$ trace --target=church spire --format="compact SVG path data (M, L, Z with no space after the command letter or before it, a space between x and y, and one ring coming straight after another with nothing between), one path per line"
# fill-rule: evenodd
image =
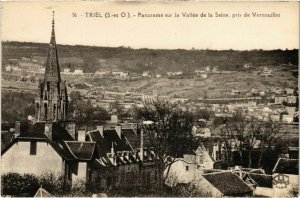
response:
M53 10L52 19L52 30L50 44L56 45L54 44L56 44L55 37L55 32L54 28L55 24L54 17L54 12Z
M52 28L51 38L49 46L49 50L46 64L45 75L45 81L55 82L59 82L61 81L60 74L60 70L58 60L55 35L55 31L54 24L55 26L54 16L54 12L53 10Z
M58 55L56 46L55 31L54 24L55 26L54 17L54 11L53 13L52 26L51 39L49 44L49 48L46 65L45 72L44 80L40 81L38 93L38 97L35 99L36 105L36 118L40 121L67 121L68 103L68 99L66 82L61 81L60 73L60 69L58 59Z

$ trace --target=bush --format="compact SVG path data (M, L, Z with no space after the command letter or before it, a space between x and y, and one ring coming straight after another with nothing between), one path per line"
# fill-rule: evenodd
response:
M24 174L23 176L17 173L9 173L2 176L2 194L4 195L21 196L23 197L34 196L40 185L39 184L38 178L33 175L29 174Z
M57 195L64 195L64 194L69 192L70 190L70 184L64 181L64 179L62 175L59 175L52 172L44 172L39 178L39 184L46 190L52 194Z

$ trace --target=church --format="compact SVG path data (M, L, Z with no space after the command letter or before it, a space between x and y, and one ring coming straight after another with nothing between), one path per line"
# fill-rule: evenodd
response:
M96 193L102 190L107 190L130 184L131 186L148 185L156 181L154 166L155 154L146 148L141 148L141 136L138 130L121 128L121 126L108 127L102 126L98 126L94 131L87 131L77 130L75 122L68 120L68 97L66 81L62 81L60 74L60 69L56 42L55 31L54 13L53 12L52 30L45 70L44 79L40 80L35 101L35 117L29 124L25 125L17 121L15 124L15 130L13 135L8 142L1 150L1 165L2 175L11 172L20 174L29 173L39 176L45 173L54 173L63 176L65 181L75 185L77 181L82 181L92 184Z

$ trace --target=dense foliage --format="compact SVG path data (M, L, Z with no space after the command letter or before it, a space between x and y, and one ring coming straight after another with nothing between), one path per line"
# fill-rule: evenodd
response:
M52 172L46 172L38 176L31 174L23 174L23 175L16 173L8 173L1 176L2 195L8 195L20 197L32 197L36 194L37 190L41 187L46 190L50 193L55 196L76 196L83 197L90 196L91 192L89 191L88 184L81 180L75 181L71 187L71 182L66 180L60 175L56 174Z
M105 109L102 108L97 106L95 107L92 105L90 100L85 101L82 97L78 91L75 91L70 93L70 97L71 99L69 103L69 110L68 108L69 114L69 118L71 118L75 120L79 125L82 124L88 124L93 123L102 124L106 122L106 121L110 119L110 117L108 113Z
M22 120L27 119L28 114L29 115L34 115L35 109L34 105L34 101L35 95L31 93L20 91L22 92L10 91L6 91L2 90L1 93L1 116L2 122L14 122L17 120Z

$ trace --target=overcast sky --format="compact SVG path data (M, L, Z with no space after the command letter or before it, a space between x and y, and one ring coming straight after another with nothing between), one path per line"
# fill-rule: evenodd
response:
M199 49L233 49L237 50L262 49L287 49L299 48L299 2L275 2L262 3L258 2L246 3L238 2L214 3L210 2L194 3L189 2L171 3L138 3L130 2L126 3L106 2L42 2L19 2L17 3L2 3L2 23L1 34L2 40L40 42L46 43L50 41L52 10L55 10L55 20L56 38L58 44L105 46L115 47L122 46L129 46L133 48L188 49L194 48ZM103 13L110 12L118 13L127 12L138 15L138 12L151 14L160 13L180 14L180 18L141 18L137 17L128 19L122 18L85 18L85 12L97 12ZM243 17L237 18L221 18L215 16L215 12L232 14L237 13L244 15L245 12L272 13L280 14L280 17L266 18ZM215 17L209 18L182 18L182 12L206 13L211 12ZM77 17L72 17L72 13L77 13Z

